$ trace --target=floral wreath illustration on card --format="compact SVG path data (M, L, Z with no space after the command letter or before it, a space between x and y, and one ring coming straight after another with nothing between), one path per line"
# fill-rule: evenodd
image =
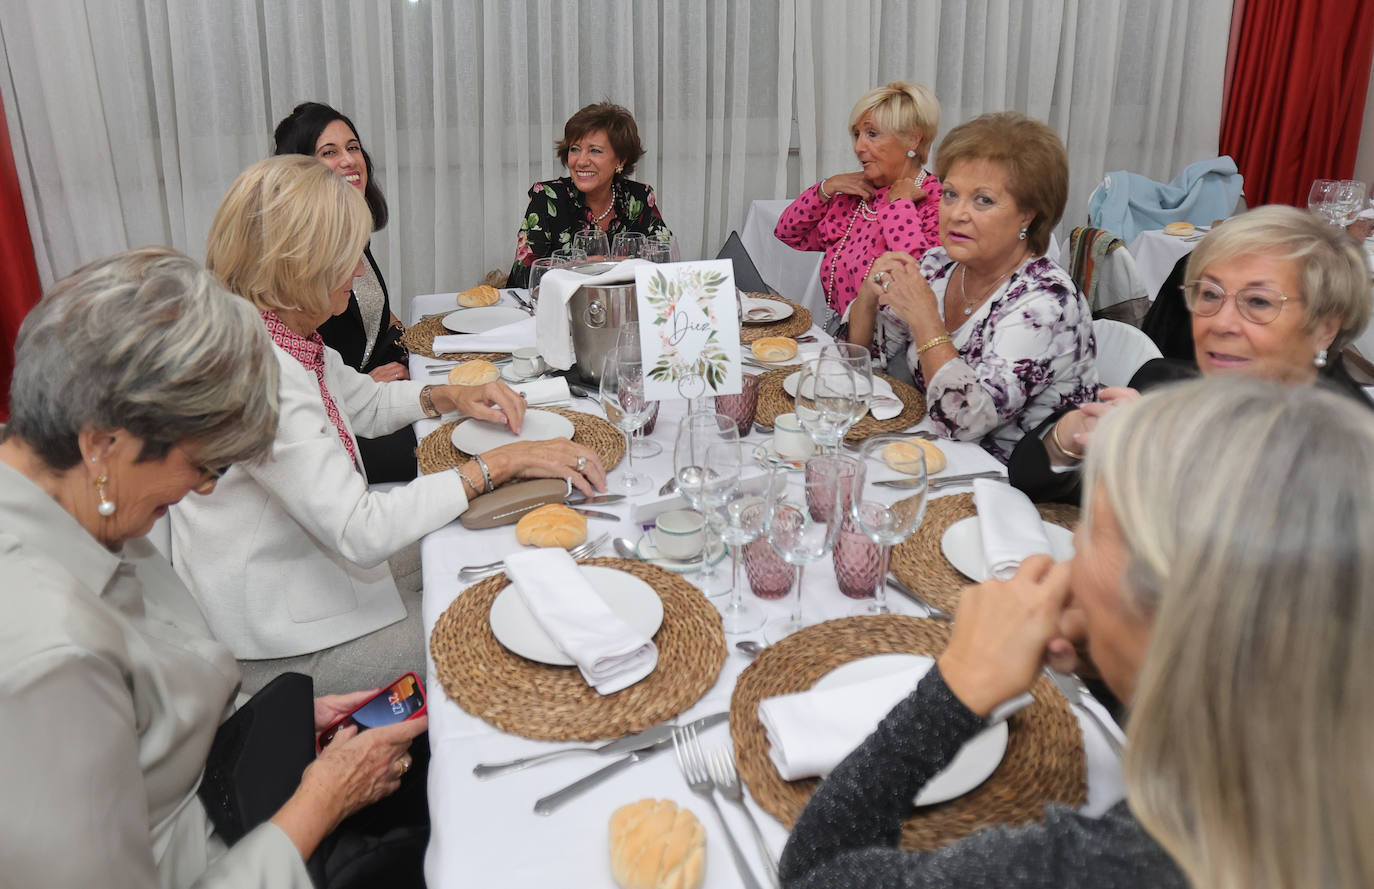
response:
M715 391L726 381L729 358L719 339L715 305L721 286L727 282L727 276L715 271L688 268L677 271L669 278L659 269L649 278L646 300L654 314L652 322L662 346L657 362L647 373L652 380L680 383L695 378L701 379ZM680 348L684 343L696 340L692 332L708 331L700 348Z

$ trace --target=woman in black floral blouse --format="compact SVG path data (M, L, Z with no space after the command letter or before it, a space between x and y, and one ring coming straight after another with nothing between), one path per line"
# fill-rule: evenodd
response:
M529 189L530 202L518 234L516 255L507 286L527 286L529 268L533 261L570 245L575 233L592 225L604 230L609 239L622 232L639 232L653 239L667 240L671 234L659 212L652 187L627 178L644 152L633 116L623 107L604 101L581 108L565 124L564 138L556 144L556 152L570 175L553 180L537 182Z

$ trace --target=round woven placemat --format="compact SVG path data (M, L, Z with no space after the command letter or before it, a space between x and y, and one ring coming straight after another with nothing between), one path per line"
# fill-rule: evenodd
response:
M574 424L573 441L591 448L600 458L605 469L608 473L623 459L625 446L623 434L606 420L593 415L561 408L537 407L531 409L548 411L566 418ZM451 439L452 430L461 420L454 420L443 424L419 442L416 452L420 470L427 474L447 470L472 457L454 446Z
M442 324L443 316L422 320L407 328L401 338L401 343L407 350L433 359L446 360L471 360L475 359L492 360L505 357L510 353L499 352L433 353L433 341L436 336L453 334Z
M618 569L646 581L659 593L664 609L663 623L653 638L658 648L658 665L648 677L617 693L602 696L587 684L576 667L546 665L517 656L499 643L490 629L489 612L495 597L510 581L502 574L464 590L437 621L430 640L436 675L449 697L467 711L503 731L534 739L591 741L643 730L684 712L714 685L727 655L720 615L695 586L676 574L646 563L612 558L594 558L579 563Z
M793 314L784 319L766 324L741 324L741 341L747 345L761 338L775 336L793 337L800 336L809 331L813 323L813 317L810 311L796 303L779 296L764 293L750 292L745 295L753 298L773 300L787 304L793 308Z
M739 678L732 697L729 720L740 776L758 804L790 829L819 783L818 778L784 782L768 757L768 742L756 712L761 699L810 689L821 676L845 663L874 654L898 652L938 656L949 642L947 625L907 616L887 615L834 620L804 629L765 649ZM926 851L989 826L1042 821L1044 804L1057 801L1078 808L1086 800L1086 767L1080 725L1063 697L1043 675L1030 690L1036 702L1010 718L1007 750L997 769L983 784L961 797L914 811L903 824L900 848Z
M922 394L916 389L885 374L874 374L889 382L894 393L904 404L902 412L889 420L878 420L868 413L850 428L844 437L848 441L859 441L878 434L900 432L912 427L924 417L925 402ZM794 399L783 389L783 380L801 368L799 364L767 371L759 376L759 392L755 415L755 422L771 428L777 415L794 411Z
M971 493L931 498L919 529L908 540L894 547L891 554L890 569L899 579L920 593L932 604L951 613L956 611L961 590L974 583L953 567L942 552L941 543L945 531L955 522L977 514ZM1058 504L1036 504L1043 519L1072 530L1078 521L1079 511L1077 506Z

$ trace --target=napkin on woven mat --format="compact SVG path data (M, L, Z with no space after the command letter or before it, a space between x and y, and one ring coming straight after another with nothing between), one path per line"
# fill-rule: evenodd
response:
M535 345L535 319L528 318L477 334L456 334L435 336L432 349L436 354L466 352L510 352L518 348L531 347Z
M978 479L973 482L973 496L978 515L985 559L989 576L1000 579L1007 579L1013 575L1025 559L1034 554L1051 554L1052 550L1040 516L1034 505L1023 492L1002 481L987 479Z
M513 383L510 387L515 391L524 395L527 405L534 406L570 400L571 395L566 378L559 376L519 383Z
M536 621L560 649L576 663L584 679L601 694L608 695L634 684L649 675L657 664L657 649L652 640L638 633L610 609L596 593L575 562L564 549L542 548L513 554L505 559L505 571Z
M873 379L873 398L868 412L876 419L882 421L894 418L902 412L904 405L896 395L891 385L885 380L875 375Z
M790 781L813 776L826 776L871 734L887 713L910 693L933 664L933 659L925 658L881 676L824 690L811 690L764 699L759 704L758 713L769 743L769 756L783 779ZM1034 701L1029 694L1023 694L997 707L989 718L989 725L1003 720Z
M620 261L610 269L598 275L587 275L568 269L553 269L540 278L539 295L535 316L537 335L535 344L549 366L561 370L570 368L575 360L571 342L571 329L567 304L577 289L586 284L619 283L634 281L636 268L649 262L640 258Z

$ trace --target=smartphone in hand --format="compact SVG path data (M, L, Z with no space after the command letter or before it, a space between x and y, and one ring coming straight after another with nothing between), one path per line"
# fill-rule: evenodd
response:
M339 730L347 726L356 726L360 732L367 729L407 721L423 715L426 707L422 683L416 673L409 671L318 735L318 745L321 750L332 741Z

